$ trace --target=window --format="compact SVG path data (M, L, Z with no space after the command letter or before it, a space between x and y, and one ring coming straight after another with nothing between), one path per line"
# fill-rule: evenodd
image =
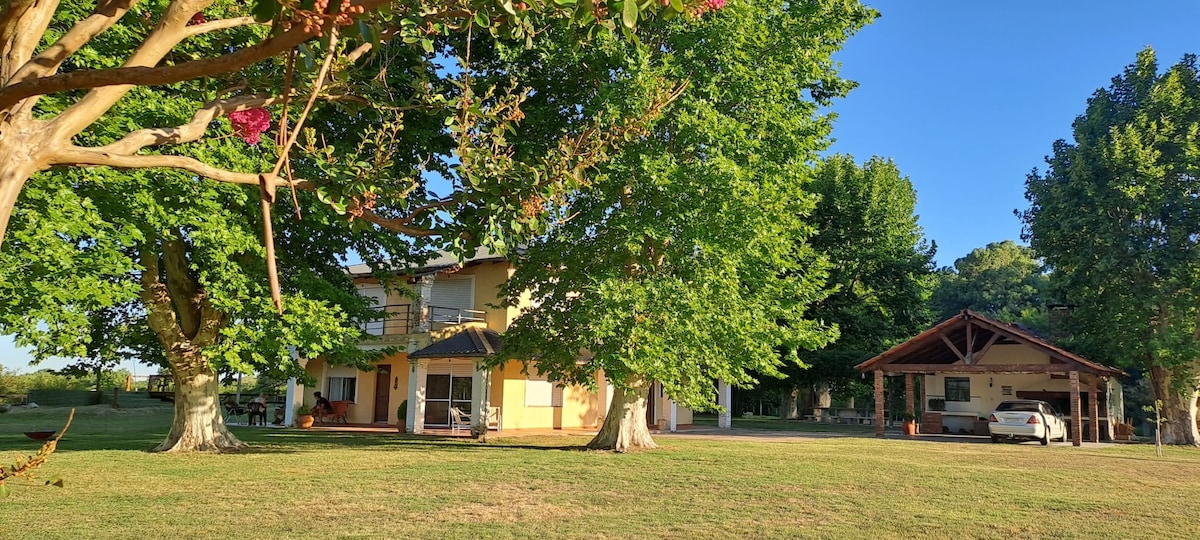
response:
M970 379L966 377L947 377L945 380L945 400L957 402L970 402Z
M327 382L328 394L327 398L331 401L355 401L356 377L328 377Z
M563 407L563 400L564 386L560 384L547 380L545 376L532 374L531 372L526 381L526 406L531 407Z

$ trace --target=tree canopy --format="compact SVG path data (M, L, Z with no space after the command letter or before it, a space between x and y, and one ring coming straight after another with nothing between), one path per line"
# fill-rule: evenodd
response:
M939 320L946 319L966 309L976 311L1005 322L1018 322L1045 331L1046 305L1052 302L1050 278L1031 247L1020 245L1011 240L1005 240L974 249L966 256L956 260L952 268L945 268L939 274L939 281L932 298L932 304Z
M553 212L560 218L517 259L517 270L504 289L511 304L531 295L534 307L516 319L505 335L504 358L530 359L538 371L560 381L592 385L599 370L617 391L594 447L624 449L653 446L645 427L645 393L655 381L676 402L695 409L713 409L715 380L738 385L754 384L753 372L778 376L781 349L792 363L797 350L819 348L837 335L832 328L807 316L807 307L822 297L826 263L805 240L814 231L807 221L816 199L804 191L817 151L825 146L830 123L817 109L853 86L838 76L830 57L848 35L869 21L873 13L852 0L804 3L731 1L719 12L698 22L656 21L638 27L641 47L610 39L579 50L550 42L526 52L537 60L522 62L559 83L547 82L533 99L550 109L535 122L545 130L578 129L578 116L568 104L583 103L582 111L628 108L658 91L663 80L687 80L688 86L647 136L625 146L604 166L590 189L570 198Z
M1107 88L1097 90L1073 125L1073 141L1055 141L1046 172L1033 171L1026 180L1026 196L1032 206L1022 214L1030 244L1045 259L1074 309L1071 320L1076 340L1097 360L1145 368L1150 373L1156 399L1164 402L1164 442L1197 445L1196 408L1200 371L1200 246L1200 70L1194 55L1188 55L1164 72L1159 71L1155 53L1147 47Z

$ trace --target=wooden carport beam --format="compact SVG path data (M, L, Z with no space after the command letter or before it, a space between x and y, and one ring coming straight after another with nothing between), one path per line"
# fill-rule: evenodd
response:
M959 360L964 362L969 363L963 353L958 350L958 349L948 336L943 333L939 332L939 336L944 342L954 353Z
M972 363L978 363L985 355L995 343L999 340L1000 336L999 332L993 332L991 338L987 341L982 349L976 354L972 354Z
M1077 447L1082 445L1082 433L1080 395L1079 371L1070 371L1069 375L1070 385L1070 412L1072 420L1072 445Z
M917 374L934 373L993 373L997 374L1010 373L1025 374L1048 373L1066 373L1079 368L1068 364L1006 364L984 365L962 364L888 364L880 367L890 375L895 375L909 373Z
M1098 401L1097 376L1090 376L1088 391L1089 403L1089 416L1090 420L1089 424L1090 438L1091 442L1100 442L1100 428Z
M906 413L910 414L914 414L914 397L913 374L905 374L905 397Z
M969 318L966 323L965 333L966 351L964 357L964 361L969 364L974 363L975 359L973 358L974 344L972 329L973 326Z
M874 370L874 377L875 418L875 433L877 437L884 437L884 375L882 370Z

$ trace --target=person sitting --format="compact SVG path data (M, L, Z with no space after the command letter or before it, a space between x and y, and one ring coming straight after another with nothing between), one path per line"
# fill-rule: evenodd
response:
M255 421L257 418L261 425L266 425L266 407L267 397L265 392L260 394L251 401L248 406L249 415L248 420L249 425L255 425Z
M323 396L319 390L313 393L316 401L311 413L315 418L319 420L331 414L333 410L331 402Z
M225 421L228 422L229 418L238 416L245 414L245 410L241 407L232 395L227 397L223 404L225 411Z

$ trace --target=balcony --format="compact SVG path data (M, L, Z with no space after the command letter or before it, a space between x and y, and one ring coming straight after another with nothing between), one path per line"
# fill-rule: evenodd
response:
M375 336L398 336L427 333L432 331L473 322L485 322L485 312L481 310L428 306L416 310L412 304L396 304L383 307L390 314L387 318L362 322L361 326L366 332Z

